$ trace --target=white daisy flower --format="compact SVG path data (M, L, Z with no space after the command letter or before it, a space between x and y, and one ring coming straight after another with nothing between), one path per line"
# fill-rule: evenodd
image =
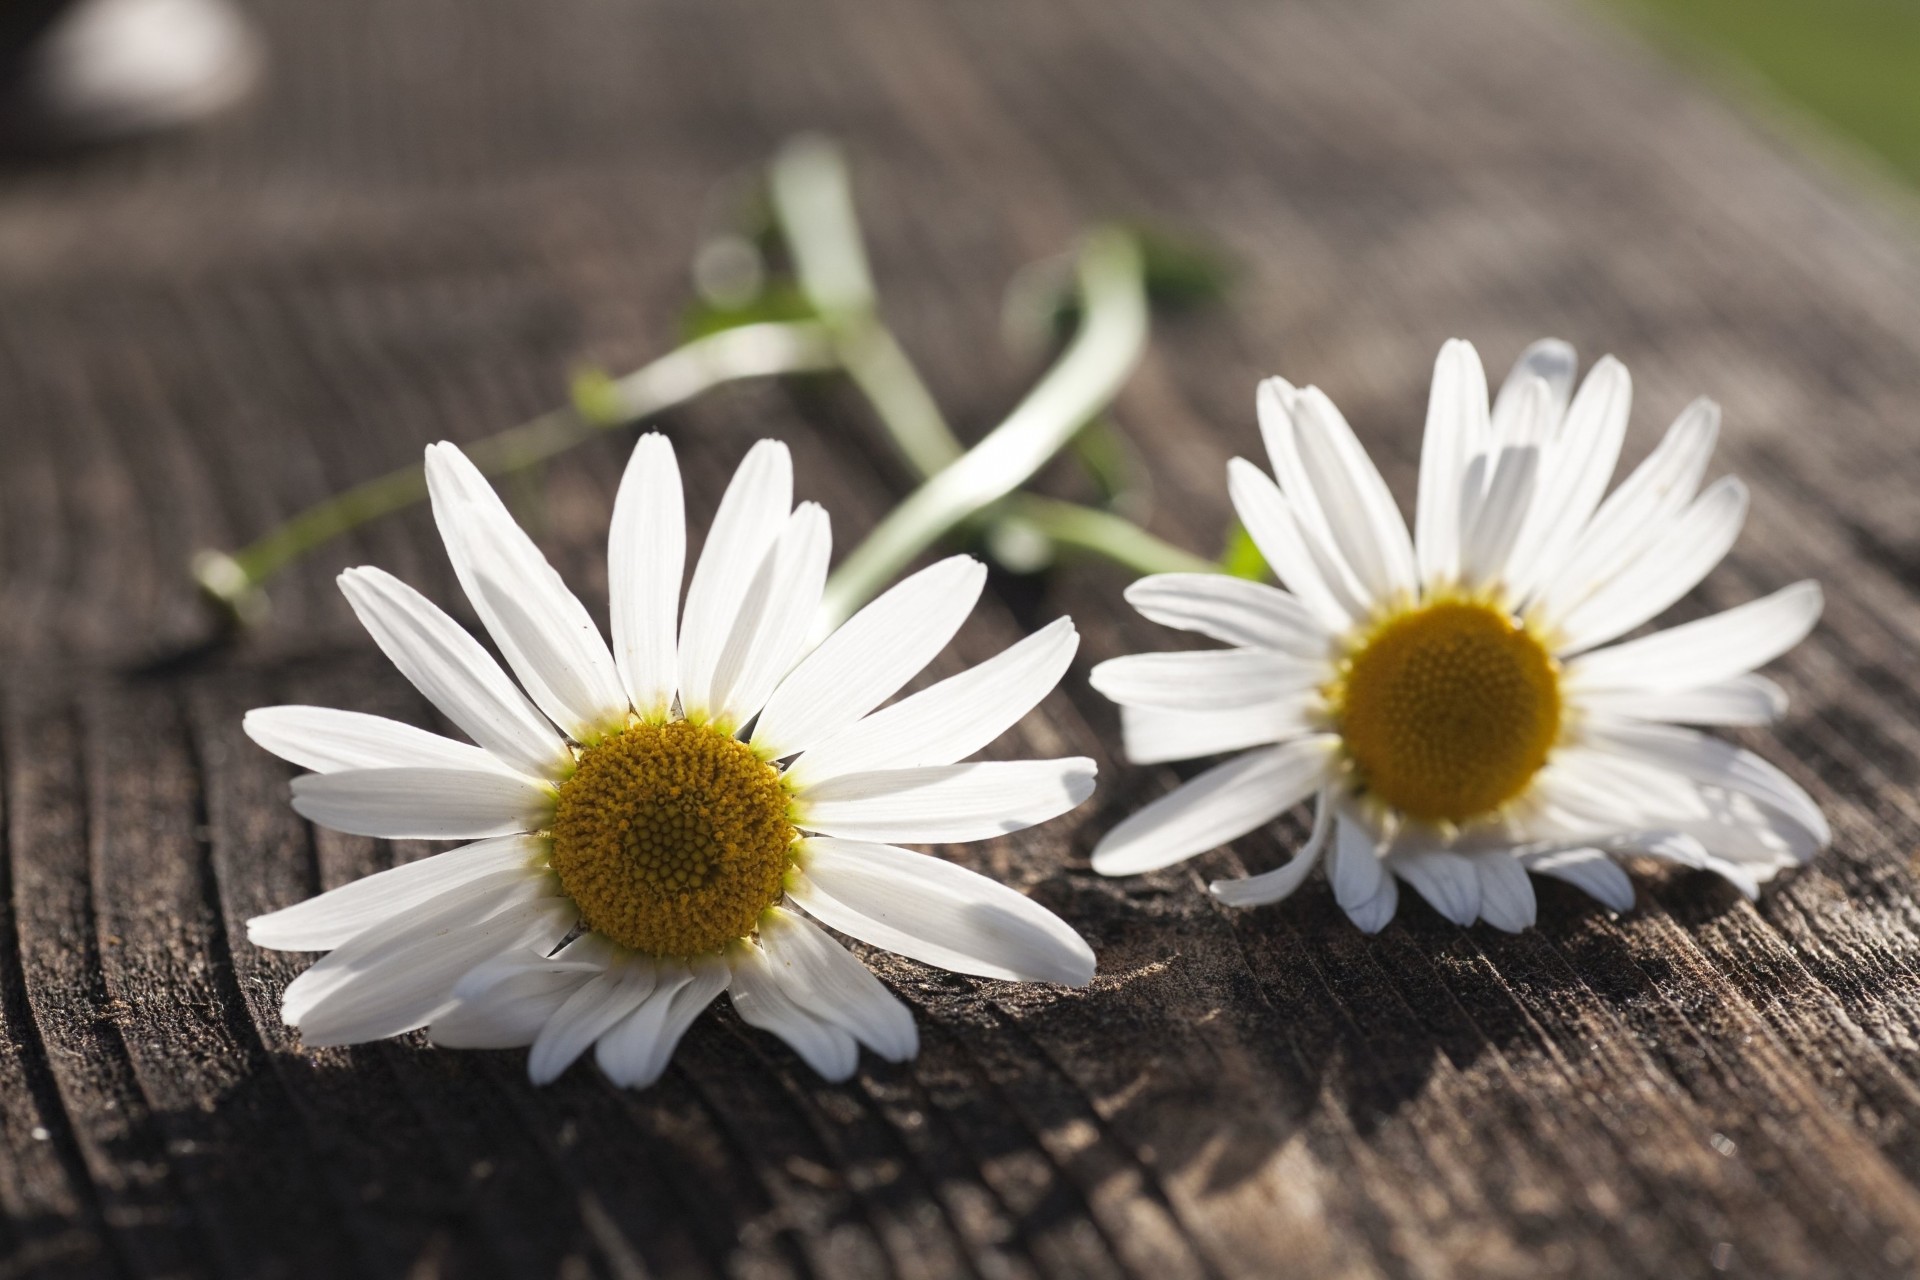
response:
M829 558L828 517L815 503L795 506L786 447L764 440L750 452L726 490L680 611L685 538L680 472L669 442L654 434L640 440L618 491L609 543L612 646L465 455L448 443L427 450L434 514L463 588L520 685L450 616L380 569L353 568L340 579L352 607L391 661L473 744L373 716L301 705L254 710L244 724L256 743L313 772L293 781L294 809L317 824L376 838L477 841L370 877L248 923L258 946L329 953L287 987L282 1014L310 1046L357 1043L426 1027L434 1043L459 1047L531 1046L530 1075L546 1083L588 1050L617 1084L654 1082L691 1021L724 990L744 1020L779 1035L823 1077L849 1077L862 1044L890 1061L912 1057L918 1038L909 1009L814 922L931 965L986 977L1085 985L1095 956L1071 927L1020 893L942 860L894 844L978 841L1044 822L1080 804L1095 784L1089 759L960 763L1018 721L1058 683L1078 644L1065 617L992 659L878 710L948 644L983 589L985 568L959 555L905 579L808 652Z
M1634 890L1614 856L1644 853L1719 872L1751 897L1778 869L1806 861L1829 840L1828 824L1803 790L1758 756L1684 726L1766 724L1785 710L1782 689L1752 672L1803 639L1820 615L1820 588L1807 581L1721 614L1604 648L1667 609L1703 579L1732 546L1747 508L1746 489L1730 476L1699 489L1718 430L1718 407L1699 399L1678 418L1659 447L1603 502L1628 420L1631 381L1620 362L1603 358L1571 398L1575 359L1568 345L1548 339L1527 350L1489 410L1485 373L1471 344L1449 341L1435 364L1412 537L1353 431L1324 393L1271 378L1258 391L1258 417L1275 476L1237 458L1229 466L1229 493L1241 520L1287 590L1220 575L1167 575L1137 581L1127 599L1150 620L1220 640L1231 648L1124 656L1095 668L1092 684L1122 707L1125 752L1137 764L1244 751L1127 818L1097 846L1095 869L1115 876L1162 868L1237 838L1314 796L1319 804L1308 843L1281 869L1210 886L1220 900L1245 907L1286 898L1324 856L1336 900L1363 930L1378 931L1393 917L1402 880L1453 922L1520 930L1536 918L1529 872L1568 880L1616 911L1630 908Z

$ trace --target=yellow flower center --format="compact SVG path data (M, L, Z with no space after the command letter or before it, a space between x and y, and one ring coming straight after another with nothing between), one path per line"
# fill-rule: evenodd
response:
M560 786L552 832L551 865L589 928L633 950L660 956L687 957L717 951L733 940L752 935L763 912L780 901L795 834L779 772L736 739L703 725L675 720L661 725L636 724L584 750L573 776Z
M1561 707L1557 664L1537 638L1499 609L1474 601L1447 600L1410 609L1380 623L1351 655L1328 694L1333 716L1366 792L1393 809L1424 821L1459 823L1490 813L1518 795L1544 763L1560 731Z

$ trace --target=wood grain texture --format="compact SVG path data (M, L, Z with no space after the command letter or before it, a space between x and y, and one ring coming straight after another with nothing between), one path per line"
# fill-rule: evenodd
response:
M1549 0L1059 0L695 0L263 1L255 7L277 59L263 99L193 138L0 173L0 897L0 1276L1143 1277L1911 1274L1920 1255L1920 726L1920 264L1912 229L1777 145L1589 15ZM1318 880L1284 906L1234 914L1208 901L1206 879L1274 865L1301 833L1298 821L1161 874L1112 883L1086 866L1096 834L1176 775L1113 760L1116 716L1083 682L1087 663L1172 642L1119 605L1120 573L1073 562L1038 580L1000 577L938 670L951 671L1070 611L1087 639L1074 675L1000 749L1099 758L1096 802L1028 836L950 852L1028 891L1089 934L1102 975L1085 993L974 982L876 953L873 967L917 1009L924 1053L831 1087L723 1009L699 1023L658 1088L626 1094L583 1067L536 1091L518 1055L430 1052L413 1041L306 1052L277 1020L278 993L306 961L249 946L244 918L422 851L311 830L285 806L287 771L238 732L246 707L292 700L426 716L354 625L330 578L344 564L378 562L450 604L457 592L425 516L373 525L278 581L272 623L237 649L213 652L181 566L196 546L235 544L330 490L549 408L576 362L632 367L672 342L690 250L719 190L798 128L827 128L849 142L890 315L964 432L984 431L1036 371L1000 353L999 285L1099 216L1140 217L1194 230L1227 249L1242 273L1227 307L1166 323L1117 414L1156 480L1155 531L1205 552L1221 536L1226 458L1253 451L1252 387L1270 371L1327 388L1410 502L1427 373L1443 338L1469 336L1497 366L1542 332L1625 359L1638 381L1631 456L1698 392L1727 406L1722 463L1753 485L1753 519L1733 558L1678 614L1700 614L1811 575L1828 589L1826 622L1777 668L1795 703L1779 733L1742 736L1807 786L1834 820L1835 847L1752 906L1704 874L1643 878L1640 909L1619 919L1549 882L1534 931L1458 930L1414 903L1377 939L1353 931ZM698 525L751 440L778 434L849 548L910 482L858 404L843 394L755 386L671 417ZM561 460L525 508L558 566L604 612L604 535L624 440Z

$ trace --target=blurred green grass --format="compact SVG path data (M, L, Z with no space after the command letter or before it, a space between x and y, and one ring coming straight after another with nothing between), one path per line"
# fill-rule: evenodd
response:
M1658 39L1688 56L1738 68L1807 113L1879 156L1909 183L1920 187L1920 0L1612 0Z

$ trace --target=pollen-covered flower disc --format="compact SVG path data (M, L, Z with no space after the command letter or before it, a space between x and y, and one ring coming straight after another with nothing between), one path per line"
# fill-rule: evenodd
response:
M1126 754L1139 764L1239 752L1121 822L1095 849L1094 868L1112 876L1162 868L1245 834L1310 798L1319 806L1308 842L1279 870L1210 886L1225 903L1248 906L1284 899L1324 859L1335 898L1359 927L1376 932L1392 918L1403 881L1454 922L1521 930L1536 916L1529 871L1569 881L1617 911L1632 906L1633 887L1615 857L1642 853L1721 873L1750 896L1779 869L1808 860L1830 838L1826 822L1806 793L1770 763L1692 726L1765 724L1785 711L1784 692L1754 671L1802 640L1820 615L1821 591L1809 581L1708 618L1622 642L1696 586L1730 550L1746 513L1747 491L1732 477L1701 487L1720 421L1711 401L1695 401L1641 466L1607 494L1627 423L1632 385L1622 364L1604 358L1573 393L1575 353L1551 339L1525 352L1490 407L1480 359L1467 342L1448 342L1436 362L1412 534L1350 427L1324 393L1269 379L1256 402L1273 476L1238 458L1228 468L1235 510L1285 589L1214 575L1161 575L1136 582L1127 597L1144 616L1230 647L1121 657L1095 668L1093 685L1121 706Z
M250 712L244 727L265 748L313 772L294 780L294 808L322 826L374 837L473 841L248 922L250 939L263 947L330 952L287 987L282 1012L310 1046L362 1042L422 1028L441 1046L530 1047L530 1075L545 1083L590 1049L614 1082L651 1084L696 1015L725 990L744 1021L777 1034L824 1077L850 1076L862 1045L893 1061L913 1056L918 1040L909 1010L818 924L934 966L987 977L1084 985L1095 971L1092 951L1068 925L1023 895L954 864L896 844L968 842L1016 831L1073 809L1093 789L1090 760L963 762L1019 720L1059 682L1078 643L1064 617L988 661L889 703L951 640L983 590L984 567L960 555L907 578L810 649L829 556L828 518L816 504L793 505L789 453L769 440L751 450L726 491L681 605L685 536L679 468L667 440L648 434L637 445L616 499L609 555L612 646L473 466L452 444L429 448L426 465L435 516L462 587L512 673L428 600L377 568L350 569L340 581L355 612L396 667L472 742L349 711L287 705Z

